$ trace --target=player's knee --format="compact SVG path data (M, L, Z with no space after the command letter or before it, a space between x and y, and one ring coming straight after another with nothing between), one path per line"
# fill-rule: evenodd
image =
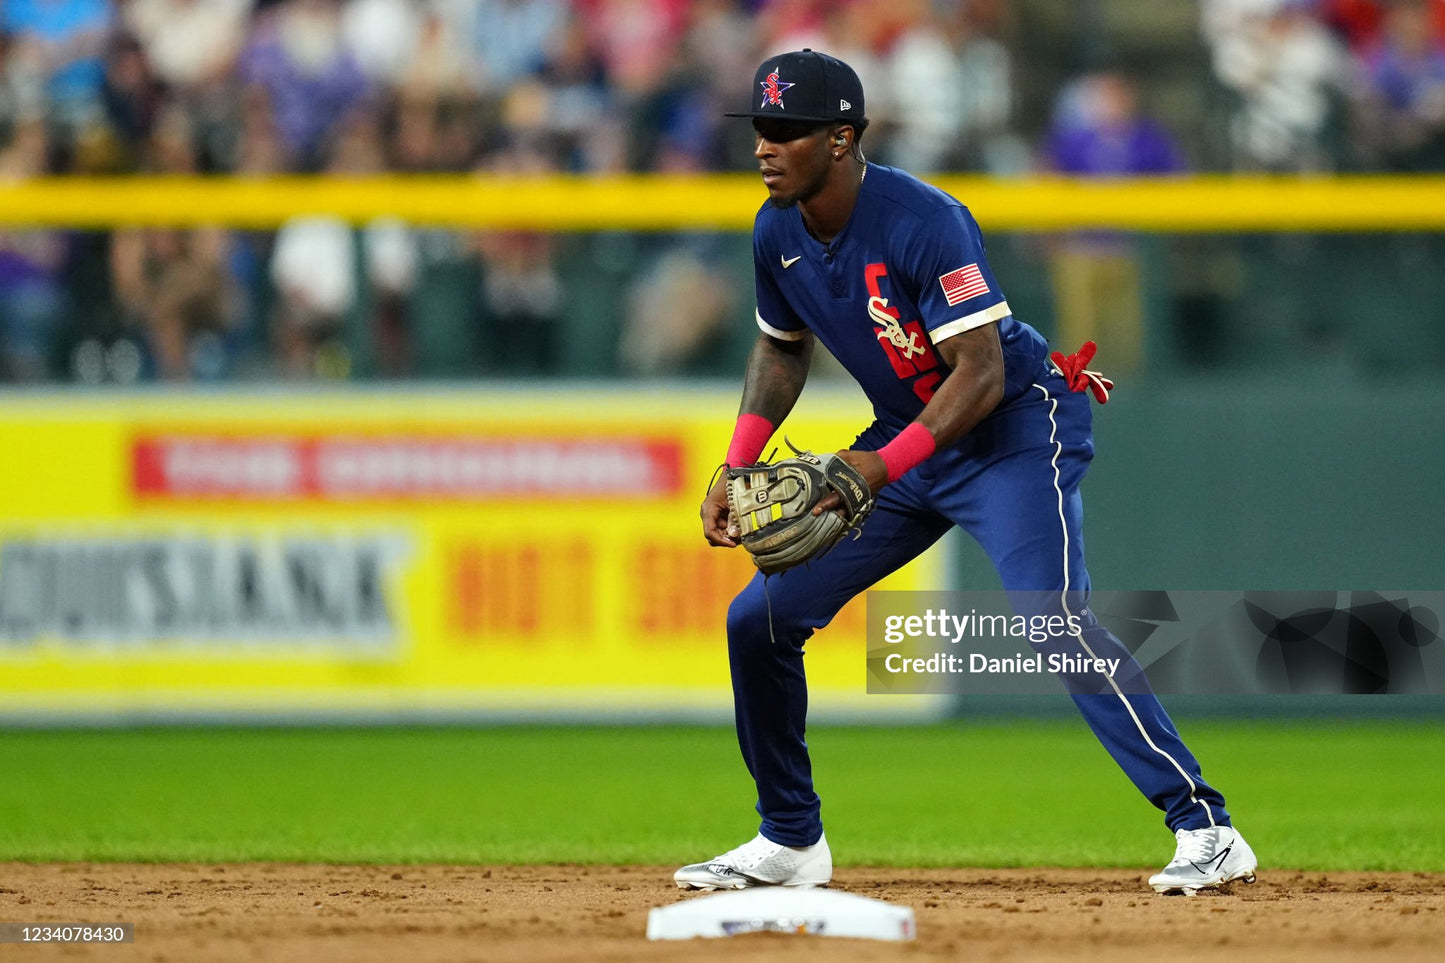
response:
M760 637L765 645L768 638L768 615L766 599L750 585L737 595L729 606L727 620L727 633L731 650L735 652L745 649L755 644Z
M730 655L735 659L764 655L774 658L783 651L799 648L812 630L785 600L777 598L770 601L758 582L753 582L735 597L728 609L727 628Z

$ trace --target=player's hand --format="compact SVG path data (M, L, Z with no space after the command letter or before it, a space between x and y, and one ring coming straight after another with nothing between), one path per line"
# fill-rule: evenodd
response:
M875 496L888 482L888 469L882 458L875 451L844 449L837 452L837 456L863 475L869 486L871 495ZM836 493L829 493L814 506L812 514L820 516L823 512L843 509L842 498Z
M719 547L738 547L741 531L729 508L727 496L727 480L726 473L721 473L718 480L709 491L702 504L700 510L704 536L709 544Z

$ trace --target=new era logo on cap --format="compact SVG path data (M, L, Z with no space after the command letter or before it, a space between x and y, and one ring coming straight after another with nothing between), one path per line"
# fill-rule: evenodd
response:
M844 111L851 110L851 104L846 100L840 100L840 104L839 107L840 111Z

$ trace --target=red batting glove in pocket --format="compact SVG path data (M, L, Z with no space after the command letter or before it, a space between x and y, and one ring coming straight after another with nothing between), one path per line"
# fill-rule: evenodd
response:
M1108 401L1109 393L1114 387L1114 383L1097 371L1088 370L1086 366L1093 358L1098 348L1094 341L1086 341L1076 353L1066 356L1056 351L1051 354L1051 359L1072 391L1077 392L1090 391L1097 402L1103 404Z

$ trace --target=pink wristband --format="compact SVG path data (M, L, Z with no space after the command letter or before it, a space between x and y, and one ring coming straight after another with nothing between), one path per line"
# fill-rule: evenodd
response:
M745 413L738 417L725 461L729 467L754 464L757 460L777 427L759 414Z
M899 435L879 449L878 453L884 462L888 472L888 482L892 483L932 455L936 449L936 442L929 430L917 421L908 425Z

